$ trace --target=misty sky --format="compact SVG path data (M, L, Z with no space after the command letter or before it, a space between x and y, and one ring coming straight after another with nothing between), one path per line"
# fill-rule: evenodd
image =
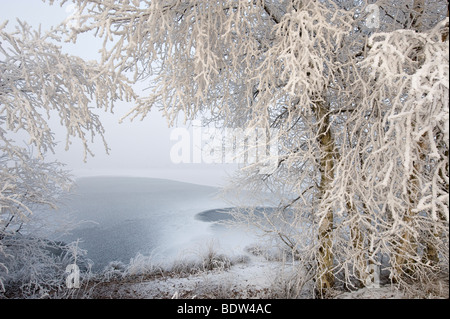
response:
M101 116L106 132L105 136L110 149L110 155L106 154L102 141L98 137L90 147L95 152L95 157L88 157L87 163L83 163L83 153L81 144L74 140L70 150L65 152L65 133L64 129L55 124L56 139L60 142L55 154L46 157L51 160L55 159L67 164L69 169L77 176L94 175L123 175L144 176L175 179L196 183L212 185L223 185L227 175L232 171L234 166L230 165L208 164L172 164L170 157L170 151L176 142L170 140L170 134L173 128L168 128L165 120L157 110L153 110L149 116L143 121L136 120L132 122L126 120L122 124L118 124L119 119L133 106L129 103L119 102L115 105L114 114L106 113L100 109L95 112ZM0 24L9 19L8 30L13 30L17 24L16 17L37 28L40 24L43 30L48 30L52 26L56 26L71 14L71 4L69 3L61 7L57 4L52 6L39 0L0 0ZM97 39L85 34L76 44L64 44L63 48L65 52L82 57L87 60L97 59L102 40Z

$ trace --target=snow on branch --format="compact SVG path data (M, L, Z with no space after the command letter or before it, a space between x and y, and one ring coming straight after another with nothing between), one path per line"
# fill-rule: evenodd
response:
M46 151L53 151L54 143L54 137L49 127L48 118L56 115L60 120L61 125L67 128L66 148L70 147L70 137L78 138L82 141L85 151L85 160L89 149L88 144L97 134L101 137L107 149L103 134L104 130L98 116L92 111L92 107L102 108L106 110L112 110L114 102L120 99L129 101L135 97L134 93L123 77L114 78L105 70L94 62L86 62L79 58L62 53L61 48L54 43L60 40L57 36L51 33L43 34L33 30L25 23L20 22L15 32L9 34L5 29L6 23L0 26L0 122L2 127L11 132L26 132L29 136L29 144L34 144L41 158Z

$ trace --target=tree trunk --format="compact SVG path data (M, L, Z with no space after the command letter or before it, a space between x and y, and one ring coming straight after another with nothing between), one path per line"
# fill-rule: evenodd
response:
M413 161L412 165L413 171L409 178L408 203L409 206L406 211L403 220L405 224L410 225L415 215L412 211L416 206L419 200L420 193L419 177L423 172L423 167L422 163L426 160L425 152L427 148L425 141L425 136L421 136L418 145L418 160ZM401 237L400 243L396 250L394 270L395 268L394 280L398 281L403 274L406 273L412 275L414 271L412 267L415 262L413 257L417 257L417 243L411 232L405 229ZM422 26L422 21L421 21L425 5L424 0L414 0L413 5L414 13L410 13L411 25L411 29L419 33ZM435 250L434 246L427 240L426 246L431 255ZM437 258L437 256L430 256L431 260ZM412 130L414 130L415 124L413 121L412 126ZM417 48L418 52L422 51L422 48Z
M319 245L317 261L318 262L317 285L319 296L324 296L334 285L333 263L332 240L333 218L333 213L329 207L320 221L318 231L318 237ZM334 178L334 156L335 148L333 136L329 126L330 122L328 111L321 103L318 103L316 111L319 124L319 129L318 142L320 147L321 153L320 163L321 181L319 186L319 190L321 203L325 200L328 191Z
M364 238L360 228L360 223L352 223L350 226L350 233L352 244L352 246L355 251L356 255L354 263L355 263L355 275L357 278L359 285L359 289L367 285L369 278L368 269L370 269L373 263L372 259L369 259L369 251L364 242ZM346 204L349 215L354 216L358 213L356 209L352 203L351 204L349 199Z
M412 164L413 171L409 177L408 204L408 207L403 218L403 222L411 227L414 227L411 225L416 216L413 210L417 205L419 201L420 186L419 177L423 172L423 163L426 161L425 154L426 145L424 141L424 137L423 135L418 143L418 160L414 160ZM395 262L395 276L394 278L397 282L403 274L413 275L414 271L413 266L418 256L418 245L410 230L405 229L401 237L400 245L398 247L396 251ZM415 123L412 124L414 130Z

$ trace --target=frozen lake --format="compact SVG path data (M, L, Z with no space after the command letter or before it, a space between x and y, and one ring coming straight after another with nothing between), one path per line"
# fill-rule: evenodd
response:
M225 252L244 248L251 240L252 236L243 230L233 230L223 227L214 227L214 221L221 217L215 210L228 207L227 203L218 197L219 188L161 179L128 177L85 177L77 180L75 195L59 210L63 213L69 213L78 221L84 221L68 235L60 239L67 242L80 239L80 247L88 251L87 257L94 262L94 270L101 270L111 261L117 260L127 263L138 253L154 256L155 260L162 261L201 251L211 244Z

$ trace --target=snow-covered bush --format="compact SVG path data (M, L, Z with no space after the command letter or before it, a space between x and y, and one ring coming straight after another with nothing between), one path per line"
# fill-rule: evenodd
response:
M204 247L198 248L198 250L194 253L182 256L173 261L172 265L170 265L168 269L171 273L183 275L211 271L226 270L230 268L233 263L233 259L229 257L224 254L219 252L219 248L215 247L213 243L210 243ZM239 258L235 260L239 263ZM245 258L240 260L245 262Z
M0 291L0 297L11 298L84 298L88 296L87 284L91 276L90 268L91 264L85 257L86 252L80 249L76 242L69 244L47 240L42 238L22 235L12 235L2 238L3 250L0 256L0 261L4 268L0 270L0 277L2 281L2 291ZM66 279L68 275L66 271L68 265L72 265L75 264L81 269L80 276L80 289L68 289Z
M153 276L163 274L164 270L163 266L158 262L155 261L155 257L151 255L149 256L145 256L139 253L133 258L132 258L126 268L125 276Z
M46 224L49 220L39 219L39 214L32 214L37 209L55 209L57 204L70 189L72 182L67 172L63 170L59 163L48 163L33 157L28 151L16 147L13 154L7 154L3 153L0 157L0 178L2 185L0 196L0 285L2 293L11 289L12 282L18 285L25 295L29 296L35 293L45 294L56 284L63 279L64 269L58 269L64 266L57 260L63 253L66 246L45 239L41 236L45 231ZM56 255L50 251L60 250Z

